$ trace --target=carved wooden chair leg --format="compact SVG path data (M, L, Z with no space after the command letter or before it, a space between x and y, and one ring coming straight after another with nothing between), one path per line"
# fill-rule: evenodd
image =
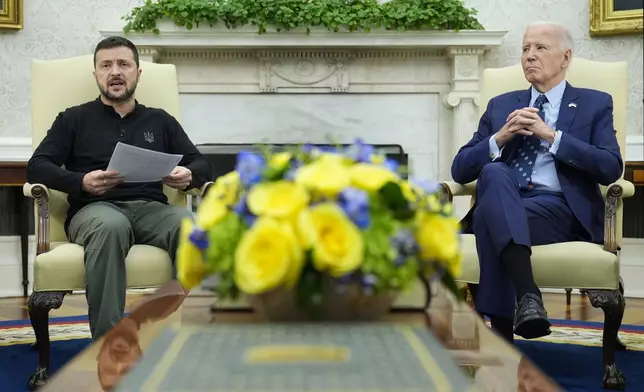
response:
M565 289L566 295L566 305L569 306L571 305L571 298L572 290L571 288L567 288Z
M618 340L618 333L623 317L625 306L625 300L623 294L623 289L621 286L619 290L584 290L586 293L592 306L602 308L605 315L603 337L603 361L604 365L603 388L613 390L621 390L625 389L626 383L624 375L617 367L615 363L615 351L626 347Z
M67 292L33 292L30 296L28 302L28 307L30 320L35 333L36 341L35 345L38 350L39 356L38 366L35 372L30 376L29 383L29 388L33 390L46 384L48 376L48 372L50 364L50 350L49 327L49 313L51 309L58 309L62 305L63 299Z

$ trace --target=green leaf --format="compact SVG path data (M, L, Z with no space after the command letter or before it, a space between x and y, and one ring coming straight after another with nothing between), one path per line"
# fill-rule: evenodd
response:
M395 218L401 220L411 219L414 216L414 212L411 208L407 200L404 196L401 188L399 184L392 182L388 182L380 189L379 194L381 195L384 205L393 213Z
M462 295L461 297L460 291L454 279L449 273L446 273L442 275L441 281L450 292L455 296L458 301L463 300Z

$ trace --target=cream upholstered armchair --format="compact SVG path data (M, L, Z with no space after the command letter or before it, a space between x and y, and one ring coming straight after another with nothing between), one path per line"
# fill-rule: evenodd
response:
M49 311L60 307L65 295L75 290L85 290L84 250L81 246L68 242L64 228L68 206L66 194L48 189L41 184L24 184L24 194L35 199L35 212L37 248L33 276L33 290L28 302L29 314L36 338L36 346L39 352L39 362L36 372L30 377L29 386L34 388L46 383L50 356L50 344L48 326ZM93 74L93 55L88 55L64 59L33 61L31 72L31 105L32 147L36 148L46 134L58 113L68 108L97 98L99 94ZM142 73L136 92L137 100L147 106L161 108L179 119L179 99L176 70L173 65L169 65L141 62ZM127 288L152 288L161 286L172 278L171 258L167 252L155 247L146 245L134 245L130 250L126 260ZM181 206L187 206L187 193L164 187L169 203ZM195 195L201 194L211 183L207 183L202 189L189 192Z
M605 239L603 245L581 242L572 242L532 247L533 271L537 285L543 288L566 289L569 304L571 289L578 289L587 294L593 307L602 307L605 314L603 341L603 356L605 371L603 382L605 388L616 389L623 388L625 382L614 361L614 350L624 348L617 336L624 310L623 284L620 278L620 248L622 241L622 198L632 196L634 192L633 184L621 178L617 183L601 188L605 198ZM625 146L627 105L628 97L628 62L597 62L574 57L568 70L566 78L573 86L593 89L607 92L612 96L614 105L614 124L618 141L623 155ZM484 73L479 106L482 114L491 98L509 91L526 89L530 87L525 80L521 65L517 65L496 69L486 69ZM474 235L467 234L462 237L463 272L459 280L468 284L477 284L479 279L479 266ZM462 184L447 182L443 185L450 198L454 196L474 196L476 183Z

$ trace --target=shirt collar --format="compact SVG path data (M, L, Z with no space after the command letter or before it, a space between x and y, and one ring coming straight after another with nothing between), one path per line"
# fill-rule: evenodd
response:
M106 112L114 115L118 115L120 117L116 112L112 106L108 105L107 105L101 100L101 96L99 95L95 101L95 102L98 106L103 108ZM126 115L126 117L133 115L134 115L141 106L135 98L135 104L134 108L131 112Z
M563 80L555 86L544 94L548 100L548 103L553 107L559 106L562 100L565 89L567 84L566 80ZM531 106L533 105L537 98L541 93L535 88L531 86Z

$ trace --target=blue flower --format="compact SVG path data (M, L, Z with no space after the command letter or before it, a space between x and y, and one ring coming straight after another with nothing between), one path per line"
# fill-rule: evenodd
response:
M386 159L384 163L384 166L391 171L395 173L399 172L398 171L399 164L397 161L390 159Z
M369 198L367 192L352 187L348 187L341 192L338 200L341 207L347 215L360 229L364 229L368 227L370 222L369 205Z
M265 162L263 156L253 152L243 151L238 154L237 163L235 170L239 173L241 183L246 186L250 186L259 182L261 179L262 172L264 168Z
M373 293L374 287L379 279L374 275L372 274L366 274L362 276L362 281L363 291L368 295L374 294Z
M365 274L362 279L362 282L364 286L374 286L378 280L376 276L372 274Z
M199 228L195 228L190 234L189 237L190 241L198 248L205 251L208 247L209 243L208 239L207 232Z
M437 192L441 187L439 182L415 177L410 178L410 183L422 189L425 194L432 194Z
M247 194L245 193L241 195L239 200L234 207L234 212L241 216L244 221L250 228L258 217L251 213L248 207L247 202Z
M294 181L296 172L303 164L303 162L299 160L295 159L291 160L291 165L289 169L284 174L284 179L291 181Z
M407 261L407 257L399 253L394 260L394 264L398 267L400 267L404 265Z
M355 142L346 149L344 153L348 157L358 162L370 163L372 155L375 153L375 148L371 145L364 143L362 139L358 138Z
M415 256L418 252L418 245L411 230L407 229L402 229L397 232L391 239L391 244L394 249L398 252L398 256L395 263L402 263L410 256Z
M237 203L235 204L234 209L235 213L236 213L241 216L249 212L247 202L247 193L243 193L240 197Z

